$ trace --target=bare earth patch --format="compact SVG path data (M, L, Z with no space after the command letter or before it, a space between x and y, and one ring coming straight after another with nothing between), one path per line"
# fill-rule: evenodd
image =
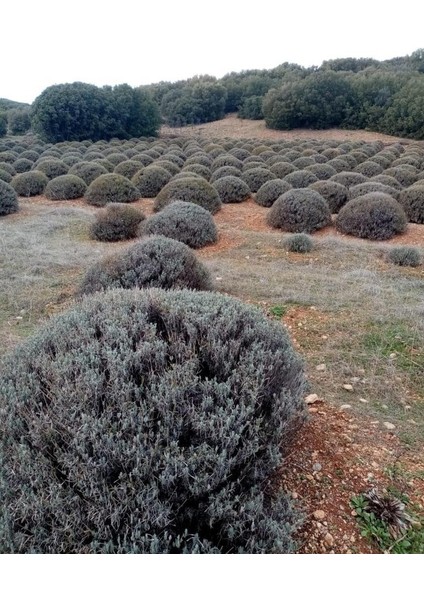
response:
M370 142L378 140L389 143L400 141L411 142L397 137L379 133L360 130L352 130L330 129L325 130L297 129L290 131L280 131L268 129L263 120L255 120L239 119L235 114L229 114L222 120L204 124L175 128L165 126L161 127L161 137L175 136L211 138L221 138L249 139L254 138L272 140L305 140L313 138L319 140L363 141Z

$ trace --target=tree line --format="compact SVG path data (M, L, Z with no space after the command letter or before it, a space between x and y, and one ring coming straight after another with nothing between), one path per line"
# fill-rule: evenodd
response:
M197 76L184 81L156 83L133 88L126 84L100 87L80 82L50 86L36 99L31 107L0 98L0 136L8 132L17 135L24 133L30 129L51 143L69 140L125 138L156 135L162 122L174 126L205 123L223 118L228 113L237 112L239 117L247 119L264 119L268 128L279 129L337 127L355 129L368 129L394 135L424 140L424 49L419 49L410 55L381 61L370 58L343 58L325 61L318 67L306 67L286 62L272 69L231 72L220 79L207 75Z

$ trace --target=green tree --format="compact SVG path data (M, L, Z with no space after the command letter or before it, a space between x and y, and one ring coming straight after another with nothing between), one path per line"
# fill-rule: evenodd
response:
M209 122L223 118L225 112L226 98L227 92L224 86L209 78L196 79L187 81L187 86L170 89L163 97L161 105L161 110L164 117L170 126L177 126L200 123Z
M319 129L345 125L346 118L355 104L354 92L349 78L344 74L331 71L313 73L303 80L287 84L277 90L272 90L265 96L263 108L265 119L268 127L279 129L290 129L298 127L315 128Z
M251 96L246 98L245 98L239 108L238 114L239 118L249 119L256 120L263 119L264 116L263 111L263 96Z
M323 62L320 68L321 70L344 71L348 71L356 73L361 71L369 67L378 67L380 61L370 58L355 58L350 57L346 58L332 59Z
M424 139L424 122L423 118L424 112L424 77L421 75L413 78L394 95L391 105L387 110L382 120L382 127L384 131L392 135L397 135L422 140Z
M368 69L352 77L351 81L357 101L353 111L351 110L349 116L349 123L352 127L365 128L380 130L382 126L381 122L392 102L394 96L408 81L408 74L404 72L395 72L385 69Z
M5 112L0 112L0 137L5 136L7 132L7 116Z
M32 108L32 128L45 140L51 142L91 140L109 139L113 137L127 138L148 135L155 135L159 126L159 116L157 104L143 90L135 90L125 84L120 86L99 88L93 85L79 82L69 84L62 84L51 86L45 90L35 101Z
M8 112L8 124L9 130L12 135L22 135L29 131L31 127L30 107L26 108L13 109Z

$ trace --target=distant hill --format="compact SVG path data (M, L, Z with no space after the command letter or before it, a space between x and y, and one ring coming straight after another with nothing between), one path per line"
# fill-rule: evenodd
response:
M31 106L27 103L23 103L11 100L4 98L0 98L0 111L7 111L12 109L25 108Z

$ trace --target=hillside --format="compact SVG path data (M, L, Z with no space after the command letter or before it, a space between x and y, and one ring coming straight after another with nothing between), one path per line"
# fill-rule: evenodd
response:
M195 125L190 125L183 127L176 127L162 126L160 133L161 137L195 137L199 136L203 138L226 137L234 139L247 139L254 138L270 140L305 140L313 138L319 140L341 140L373 142L379 140L389 143L400 141L407 143L412 141L401 138L371 131L339 129L335 128L315 130L309 129L296 129L289 131L280 131L267 128L264 120L239 119L236 113L232 113L217 121Z

